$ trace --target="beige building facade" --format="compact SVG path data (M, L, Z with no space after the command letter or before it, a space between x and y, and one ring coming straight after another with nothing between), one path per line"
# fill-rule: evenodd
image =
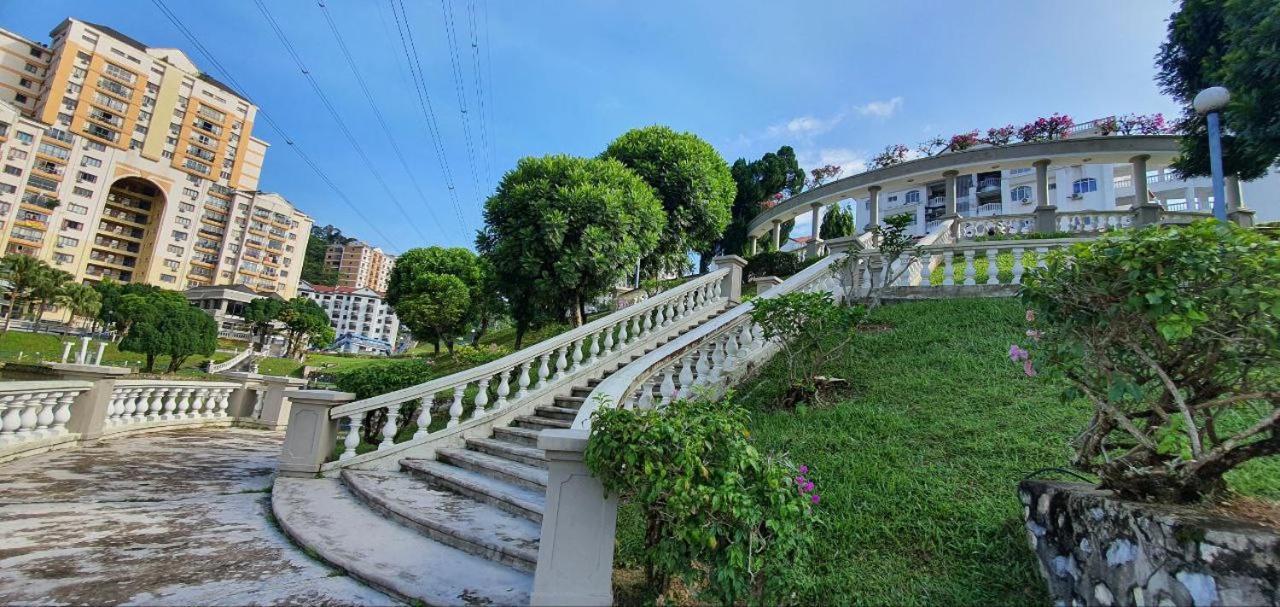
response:
M268 143L251 136L258 108L236 91L206 75L180 50L149 47L108 27L68 18L52 31L48 46L0 29L0 251L35 256L83 281L112 280L153 284L168 289L235 284L288 298L295 296L312 220L279 195L257 190Z
M337 286L358 289L366 288L381 294L386 293L390 275L395 262L395 257L384 253L381 249L359 241L343 245L331 245L326 249L325 262L326 267L338 273Z

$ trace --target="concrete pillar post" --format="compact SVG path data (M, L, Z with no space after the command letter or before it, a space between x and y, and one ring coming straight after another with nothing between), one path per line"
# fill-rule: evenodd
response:
M1136 227L1160 224L1163 207L1159 202L1151 200L1148 188L1147 177L1147 161L1150 155L1137 155L1130 159L1134 188L1134 204L1132 208Z
M757 296L762 295L783 282L783 280L774 276L765 276L749 279L751 283L757 287L755 292Z
M865 228L869 231L880 223L880 215L879 196L882 186L874 185L868 188L869 196L869 213L868 222Z
M601 482L592 477L583 460L589 433L585 430L545 430L538 437L538 447L545 451L548 462L547 492L531 604L537 606L609 605L613 603L612 588L612 563L615 541L617 506L616 496L606 496Z
M1035 193L1037 205L1034 209L1036 232L1052 232L1057 230L1056 206L1049 203L1048 175L1049 159L1041 159L1033 163L1036 172Z
M334 449L338 430L338 420L330 418L330 409L356 400L353 393L324 390L289 390L286 395L292 403L284 445L279 460L279 474L286 476L311 477L318 473L322 465Z
M822 203L815 202L811 204L811 211L812 215L811 222L811 237L807 247L808 254L816 256L820 250L820 232L822 213L821 214Z
M943 173L945 184L945 204L944 219L958 217L956 196L958 171L954 170L948 170Z
M748 262L742 257L734 255L722 255L712 259L717 268L729 267L730 271L722 283L721 293L727 297L730 302L737 303L741 301L741 290L745 268Z
M753 237L749 237L750 245L750 256L755 256L758 252L758 238Z
M79 395L73 405L71 417L67 424L68 431L80 435L81 440L92 440L100 437L103 433L113 390L118 380L123 379L133 373L132 369L125 367L117 367L82 364L47 363L46 366L52 370L57 379L89 381L93 383L93 388Z
M1225 177L1225 191L1227 206L1228 218L1242 227L1252 227L1254 223L1254 211L1248 208L1243 198L1241 185L1238 176L1233 175Z
M781 244L780 242L781 238L781 220L772 220L772 240L774 251L780 250Z

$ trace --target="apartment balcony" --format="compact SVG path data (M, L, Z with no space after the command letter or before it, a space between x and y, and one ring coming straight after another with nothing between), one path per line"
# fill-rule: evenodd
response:
M99 236L93 241L94 247L130 253L138 253L140 249L140 245L133 243L129 243L122 241L110 239Z
M48 195L35 192L25 191L21 198L21 203L49 210L55 209L60 205L60 201L56 198Z
M11 241L18 241L24 243L38 250L42 246L45 233L36 234L23 232L15 229L10 234Z
M144 215L122 211L116 209L106 208L103 212L104 216L109 217L116 221L141 228L145 228L148 220L148 216Z
M122 225L114 224L107 220L102 220L99 225L98 232L112 234L116 236L140 242L145 234L144 230L139 229Z
M45 137L70 144L73 140L73 136L69 133L60 129L54 128L48 128L44 133Z
M977 190L979 195L982 195L994 193L999 193L1001 188L1001 183L999 178L987 178L979 181L977 185Z
M89 258L94 262L128 270L132 270L136 264L136 259L132 257L127 257L122 255L108 254L104 254L95 250L90 253Z
M90 263L86 268L86 274L98 278L109 278L121 282L131 282L132 272L118 270Z

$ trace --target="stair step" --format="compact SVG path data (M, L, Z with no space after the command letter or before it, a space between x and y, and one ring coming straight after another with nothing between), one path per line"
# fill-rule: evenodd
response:
M586 397L574 395L572 396L557 396L554 400L556 406L561 407L575 409L580 408L586 401Z
M489 438L466 438L467 449L524 464L543 468L547 467L545 451L537 448Z
M347 469L342 472L342 480L355 495L376 510L392 516L399 522L419 530L432 539L472 554L530 572L536 567L537 549L541 531L540 525L529 520L503 511L493 506L450 491L432 488L422 481L406 473L385 471L360 471Z
M535 416L520 416L515 419L524 427L536 429L566 429L572 427L572 422L564 420Z
M449 448L436 450L436 456L439 461L484 474L497 479L529 489L545 492L548 474L546 469L515 462L511 460L470 450Z
M507 512L518 515L540 525L545 502L545 492L520 487L484 474L433 460L406 458L399 461L402 469L433 486L440 487L492 505Z
M493 430L493 438L504 441L529 446L536 446L538 436L542 430L512 426L507 427L495 427Z
M554 406L544 406L537 406L535 410L537 416L547 418L571 422L576 418L578 411L576 408L569 408Z
M286 534L323 560L380 590L405 599L430 605L481 604L529 604L533 575L449 546L418 533L363 505L336 479L306 479L281 477L276 479L272 493L272 506L275 517Z
M589 395L592 390L593 386L587 387L574 387L571 392L572 396L585 398Z

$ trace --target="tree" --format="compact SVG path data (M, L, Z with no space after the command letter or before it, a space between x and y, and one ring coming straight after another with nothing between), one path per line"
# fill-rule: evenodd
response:
M45 312L49 307L57 305L62 294L64 286L71 282L74 278L71 274L64 271L52 268L46 265L37 275L36 279L31 292L31 299L36 305L33 320L37 329L39 328L39 323Z
M331 327L328 315L317 302L302 296L290 300L283 305L277 317L284 326L286 349L290 357L300 358L307 344L331 344L335 337L335 330Z
M828 164L810 171L811 179L810 189L820 187L828 182L839 178L842 171L841 167L837 165Z
M1206 120L1196 114L1191 104L1197 93L1211 86L1226 86L1231 92L1231 101L1222 113L1224 131L1222 140L1224 172L1248 181L1260 177L1280 158L1280 78L1276 77L1280 62L1275 50L1275 41L1280 38L1280 5L1271 0L1183 0L1181 7L1170 17L1167 38L1156 57L1158 72L1156 79L1162 90L1184 106L1178 130L1182 134L1180 155L1173 166L1182 177L1210 175Z
M424 280L426 288L420 292L401 300L396 308L397 318L419 339L431 342L435 348L438 353L441 337L451 354L455 343L451 336L451 331L467 316L471 298L470 289L456 276L445 274L431 274Z
M161 291L158 287L137 283L130 283L122 284L109 279L104 280L92 286L99 294L101 303L97 316L97 321L101 323L104 328L112 327L116 331L117 339L122 338L129 328L129 319L122 312L126 295L144 295Z
M467 303L463 315L446 324L431 323L438 331L424 327L412 333L419 339L432 341L438 351L440 340L444 340L451 350L454 338L475 327L477 341L491 320L495 309L492 279L487 275L490 271L488 264L471 251L460 247L449 248L434 246L412 249L399 256L388 282L387 300L396 310L398 318L404 319L400 309L404 302L427 293L437 285L441 276L457 277L466 290L465 296Z
M477 249L491 261L500 288L514 311L518 344L532 321L540 316L551 317L567 307L574 326L582 325L585 302L609 291L628 274L632 263L654 251L666 220L661 202L647 183L617 160L577 158L563 155L521 159L514 170L504 176L496 193L486 201L484 210L485 228L477 235Z
M19 310L30 303L42 279L42 275L50 269L46 263L35 258L20 254L9 254L0 260L0 271L6 284L5 289L9 299L9 307L6 313L3 331L7 332L14 314Z
M805 172L801 169L793 149L789 146L783 146L775 153L767 153L758 160L749 162L744 159L736 160L730 171L737 188L731 211L731 222L716 245L716 252L722 254L745 254L747 240L747 229L751 221L764 210L766 202L779 195L786 197L803 191L806 179ZM794 222L789 220L782 225L782 239L788 236Z
M266 337L276 332L275 324L284 306L284 301L271 297L262 297L253 300L244 306L243 319L249 325L254 343L258 345L260 350Z
M101 296L91 285L71 282L63 286L57 302L66 307L71 314L71 323L74 324L77 317L85 320L96 318L101 307Z
M855 231L854 215L851 209L846 210L839 203L829 206L820 226L820 237L824 240L828 240L852 235Z
M217 322L209 315L185 302L165 304L165 314L161 323L166 337L167 345L166 352L170 358L167 373L174 373L178 371L189 356L196 355L210 356L216 351L218 329Z
M167 372L176 372L190 355L212 355L217 345L218 324L208 315L189 304L181 294L161 291L154 291L149 293L130 293L122 297L118 312L122 321L129 326L120 344L120 350L142 354L146 357L145 372L153 372L156 356L166 355L170 357Z
M691 133L678 133L666 126L651 126L629 131L613 141L601 157L617 159L635 172L656 191L665 211L667 221L657 248L642 261L642 272L651 277L687 270L689 250L699 251L703 271L708 267L714 243L729 223L736 187L727 164L713 146Z

